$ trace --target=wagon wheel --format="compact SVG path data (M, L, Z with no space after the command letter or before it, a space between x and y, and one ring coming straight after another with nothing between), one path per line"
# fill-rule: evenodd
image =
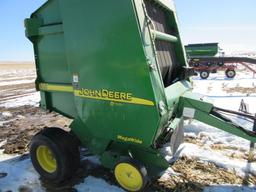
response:
M223 66L224 64L223 60L222 62L221 60L219 63L218 61L218 66Z
M235 70L229 69L228 70L227 69L225 73L228 78L233 78L237 75L236 74Z
M201 71L200 73L200 77L203 79L207 79L209 76L209 72L207 71Z
M192 65L195 67L199 67L199 64L200 63L196 62Z

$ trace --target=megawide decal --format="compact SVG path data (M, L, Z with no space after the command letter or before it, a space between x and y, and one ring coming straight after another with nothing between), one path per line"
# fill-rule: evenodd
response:
M130 142L138 144L142 144L144 142L141 140L136 138L126 137L121 135L117 135L117 139L125 142Z
M109 101L127 103L143 105L154 106L154 103L151 101L139 98L133 97L133 93L118 92L105 89L99 90L85 89L81 89L83 90L75 90L75 96L87 98L92 99L102 100Z
M61 92L70 92L74 93L75 96L84 98L100 100L111 101L115 102L126 103L142 105L150 106L154 106L154 104L152 101L144 99L134 97L132 93L121 92L113 91L105 89L97 90L88 89L74 90L72 86L58 85L42 83L40 85L39 83L39 88L41 91L45 91L56 92L54 91Z

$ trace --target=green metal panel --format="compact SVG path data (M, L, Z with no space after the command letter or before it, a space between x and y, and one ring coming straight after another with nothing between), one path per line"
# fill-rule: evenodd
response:
M62 0L60 3L63 19L63 26L65 33L65 41L68 60L72 74L78 74L79 80L77 89L85 89L92 92L97 91L106 90L110 93L128 93L134 97L138 98L142 98L153 102L155 106L137 105L92 99L87 99L80 97L75 97L76 106L79 116L83 122L93 133L94 137L105 138L149 146L153 143L154 135L160 117L156 109L155 97L153 92L149 74L149 70L141 43L140 35L134 13L133 5L131 1L101 1L100 6L98 1L90 1L89 6L87 1L77 1ZM145 117L151 121L144 121Z
M37 89L39 89L39 83L52 83L56 84L69 85L71 86L72 82L72 78L66 58L65 42L63 33L62 20L60 13L59 6L59 2L55 0L51 0L46 3L34 13L32 14L31 19L25 19L26 33L27 37L33 42L34 46L36 66L37 68ZM76 113L74 105L74 100L72 94L63 92L59 93L55 91L52 93L46 93L41 90L41 106L46 109L56 111L66 116L71 117L75 117Z
M174 43L174 52L177 56L177 62L180 67L187 65L178 29L174 7L168 4L166 0L160 0L156 1L163 9L170 26L175 31L175 35L166 34L158 31L153 31L149 24L145 21L149 18L143 0L129 0L121 1L111 0L107 1L93 0L49 0L29 18L25 21L27 37L33 42L37 69L37 89L41 91L41 106L46 109L58 112L74 119L71 128L81 141L83 145L89 148L92 153L102 155L102 162L107 168L114 165L109 162L115 159L111 154L116 153L127 156L132 153L134 158L141 160L150 168L150 164L154 165L151 172L155 174L160 170L167 168L168 164L156 147L156 142L169 124L169 119L174 113L180 95L190 88L188 81L172 83L170 87L164 87L158 60L156 53L155 40L160 39L169 43Z
M33 13L31 17L34 18L42 18L45 26L46 25L58 24L62 23L62 19L61 14L59 7L59 0L49 0L37 10Z
M186 51L189 57L190 55L190 57L197 56L215 56L217 54L219 50L218 43L209 43L207 44L190 44L186 46L185 47Z

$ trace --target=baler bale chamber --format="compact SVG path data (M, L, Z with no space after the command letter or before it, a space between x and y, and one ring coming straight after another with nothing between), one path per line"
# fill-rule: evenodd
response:
M169 0L111 0L105 1L93 0L48 0L45 4L32 14L30 18L25 20L26 36L33 42L37 72L36 86L41 95L41 107L47 110L57 112L73 120L70 133L58 128L46 128L32 138L30 150L32 162L35 168L43 178L55 183L60 183L70 178L76 172L80 161L79 146L85 147L94 155L98 155L103 166L113 171L118 184L126 190L131 191L141 191L151 179L156 177L169 166L160 150L163 145L170 142L174 154L183 139L183 118L194 118L248 139L255 141L254 133L250 133L218 116L218 111L210 103L203 101L203 97L191 93L192 88L189 78L193 72L187 65L184 49L180 39L175 10Z

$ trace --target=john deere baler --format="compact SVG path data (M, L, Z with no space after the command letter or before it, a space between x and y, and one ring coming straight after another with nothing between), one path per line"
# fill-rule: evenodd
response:
M26 36L33 42L37 72L36 88L41 94L41 107L47 110L56 112L73 119L69 133L57 128L47 128L36 135L31 142L30 154L34 166L43 178L58 183L70 178L80 165L79 145L85 147L94 155L98 155L103 166L114 171L115 177L120 186L129 191L139 191L143 189L150 179L155 177L169 166L160 150L163 145L170 142L174 153L183 139L183 118L194 118L248 139L256 141L254 135L218 116L217 109L203 99L202 95L195 95L191 93L192 88L189 77L193 72L187 65L183 48L180 38L174 5L168 0L110 0L106 1L94 0L48 0L45 4L32 14L30 18L25 20Z

